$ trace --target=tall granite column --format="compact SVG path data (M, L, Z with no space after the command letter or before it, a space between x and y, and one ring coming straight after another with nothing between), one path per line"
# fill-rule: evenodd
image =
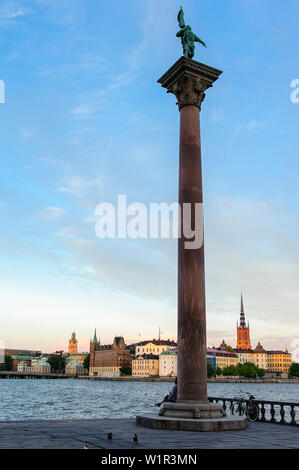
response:
M186 242L190 241L184 237L183 217L181 223L181 237L178 243L178 401L178 405L189 404L207 404L206 331L205 282L204 255L204 247L203 238L201 246L194 249L186 248ZM157 81L177 97L180 114L180 153L179 176L179 201L182 213L183 204L187 203L191 204L191 227L195 229L195 205L203 202L200 125L200 114L201 106L205 96L205 92L218 78L222 72L201 63L182 57ZM180 416L186 408L181 406ZM203 219L200 227L203 235ZM174 408L170 406L172 414L175 415ZM161 414L166 414L164 409Z

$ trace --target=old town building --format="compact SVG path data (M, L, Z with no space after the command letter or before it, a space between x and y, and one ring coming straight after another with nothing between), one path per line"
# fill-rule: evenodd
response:
M235 366L238 364L238 357L236 353L234 352L228 351L212 348L208 348L207 351L207 356L208 362L212 363L210 362L212 361L208 358L215 358L214 361L216 368L221 368L227 367L232 365Z
M258 368L266 370L268 369L268 356L267 352L262 346L260 342L259 342L255 349L253 351L253 362Z
M234 352L237 354L239 363L242 364L250 362L250 363L254 363L254 355L253 350L249 349L234 349Z
M43 374L50 374L51 370L51 366L50 365L45 359L41 358L40 360L36 362L33 366L34 373Z
M178 344L171 340L152 339L154 340L151 340L140 342L135 345L135 355L138 356L144 354L153 354L158 355L162 353L164 351L170 349L176 349Z
M285 352L281 351L268 351L267 354L268 366L268 370L271 372L289 372L290 367L292 363L292 355L288 352L287 348Z
M132 355L131 357L130 351L125 348L124 338L120 336L115 337L112 345L101 345L97 338L96 332L95 330L94 336L90 343L90 375L104 376L109 377L116 377L120 376L120 371L121 367L131 367Z
M75 360L72 361L67 363L65 369L65 373L68 375L83 375L84 373L84 366L75 359Z
M173 377L177 376L177 351L175 350L164 350L159 356L159 376L173 376Z
M31 356L21 355L13 355L11 356L12 360L12 371L17 372L18 370L18 366L22 363L26 364L25 365L30 367L32 358Z
M143 354L132 360L132 376L139 377L151 377L159 375L159 356L152 354Z
M27 364L26 363L25 361L21 361L18 365L17 368L17 372L24 373L33 373L34 371L33 367Z

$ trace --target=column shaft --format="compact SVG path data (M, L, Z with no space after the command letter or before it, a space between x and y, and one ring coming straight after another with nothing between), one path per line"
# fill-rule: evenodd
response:
M205 282L204 257L204 243L199 249L186 249L182 225L181 229L182 235L178 243L178 401L207 401L206 333ZM195 229L195 203L203 203L201 155L200 122L199 107L190 105L180 109L180 153L179 176L179 201L182 212L184 203L191 203L192 210L191 214L192 228Z

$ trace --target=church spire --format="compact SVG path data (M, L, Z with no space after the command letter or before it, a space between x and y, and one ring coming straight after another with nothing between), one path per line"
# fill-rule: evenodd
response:
M240 317L240 323L237 327L237 349L242 349L251 350L250 333L249 327L249 323L248 321L246 325L245 316L243 298L242 292L241 294L241 298Z
M244 311L243 296L241 292L241 299L240 316L240 327L245 328L246 328L245 315Z
M96 344L98 344L97 335L96 334L96 330L95 328L94 336L92 342Z

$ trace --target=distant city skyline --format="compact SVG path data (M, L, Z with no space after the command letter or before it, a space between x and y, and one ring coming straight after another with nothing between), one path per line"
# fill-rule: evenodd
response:
M233 333L229 331L222 337L218 335L212 338L207 331L207 347L219 347L222 341L226 341L227 345L236 348L238 347L237 336L239 332L239 328L242 324L242 320L247 322L242 325L246 329L250 322L245 313L243 295L241 292L241 302L239 314L241 321L239 325L239 317L236 321L237 327ZM265 336L258 338L254 334L254 327L250 326L249 341L251 340L251 349L254 349L260 342L268 350L282 350L289 349L292 353L292 345L287 343L283 344L284 339L278 336L274 338L275 343ZM133 338L128 340L121 334L116 334L109 338L101 337L99 329L95 328L97 332L98 340L101 344L112 344L114 336L118 336L123 337L127 345L134 344L142 341L154 339L171 340L177 341L177 335L166 335L159 326L156 333L158 334L151 337L143 336L139 333L137 338ZM74 328L69 336L69 340L50 351L42 351L47 352L64 351L70 353L70 348L72 349L74 339L75 340L78 353L89 352L90 346L94 333L90 335L89 341L87 343L86 338L81 339ZM298 344L294 344L294 351L297 345Z
M0 78L5 84L5 103L0 104L1 170L0 180L1 250L0 293L1 328L0 338L8 348L41 349L48 352L67 348L70 332L76 330L80 351L88 350L90 336L96 327L101 341L109 343L115 335L122 335L129 344L141 338L155 338L160 324L164 338L177 339L177 240L135 240L129 239L99 240L96 236L96 206L102 202L116 203L119 194L126 194L128 204L139 201L145 204L176 201L178 186L178 133L179 117L173 97L162 91L156 80L182 55L180 40L175 36L178 29L177 15L181 2L177 0L162 0L157 16L157 1L112 0L108 2L72 0L66 2L31 0L2 0L0 7ZM234 0L214 3L185 0L184 10L193 27L206 41L208 48L197 48L194 59L223 70L223 74L203 103L201 117L205 222L207 324L208 346L235 342L235 325L238 318L240 292L243 291L246 316L250 323L253 348L260 341L266 349L291 349L292 341L299 338L298 314L299 246L298 132L299 104L291 100L292 84L299 76L296 42L298 37L297 0L289 0L288 6L266 0Z

